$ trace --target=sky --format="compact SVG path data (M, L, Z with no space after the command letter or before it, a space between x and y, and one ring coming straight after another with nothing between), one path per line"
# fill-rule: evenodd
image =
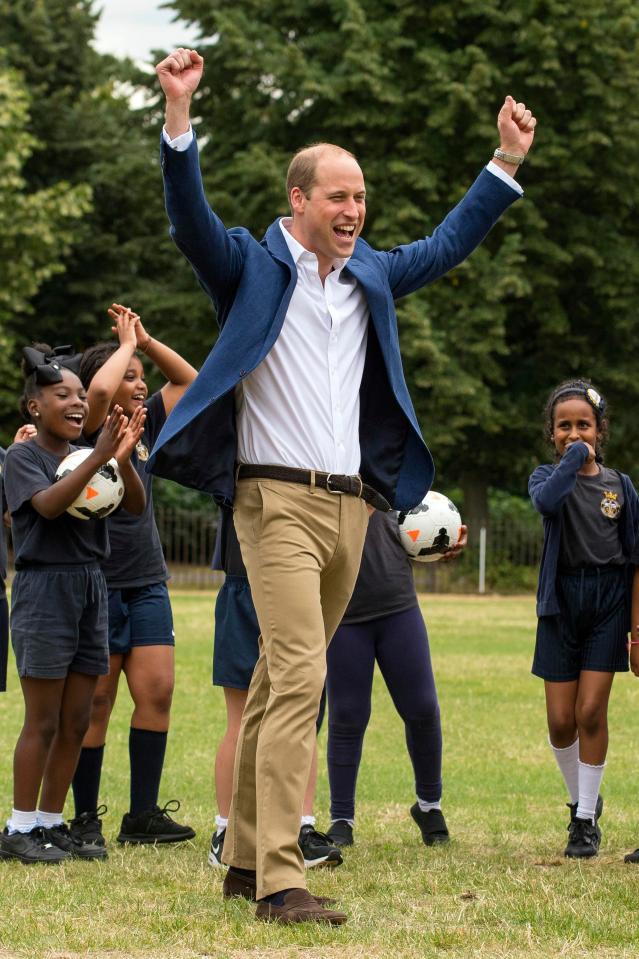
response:
M178 23L171 23L173 12L162 8L157 0L98 0L94 8L103 10L96 29L95 46L100 52L123 56L127 55L136 60L149 61L150 51L154 49L169 51L176 46L186 46L194 43L196 31Z

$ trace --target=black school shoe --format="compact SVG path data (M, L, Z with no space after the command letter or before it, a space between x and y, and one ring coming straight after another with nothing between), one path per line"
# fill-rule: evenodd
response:
M353 831L353 827L345 820L340 819L333 822L330 827L326 835L329 841L335 846L340 848L350 846L354 844Z
M14 832L10 835L6 827L0 835L0 859L16 859L25 864L40 862L45 863L56 864L70 859L71 855L49 840L44 834L44 830L40 827L36 827L27 833Z
M91 842L74 837L66 823L50 827L43 827L43 832L45 839L67 853L73 858L84 859L106 859L108 854L104 845L100 846Z
M308 824L301 827L298 842L304 858L304 864L306 868L325 867L332 868L342 865L343 859L339 849L326 834L316 831L312 825Z
M635 850L635 851L624 856L624 863L639 863L639 848Z
M601 832L598 826L589 820L574 818L569 825L569 840L564 853L567 858L590 858L598 855L601 838Z
M420 829L423 841L427 846L448 843L450 836L442 811L438 809L433 809L426 812L421 810L417 802L410 808L410 814Z
M120 843L140 844L159 843L174 843L189 840L195 838L195 832L191 827L177 823L170 817L169 812L176 812L180 807L180 802L176 800L171 800L162 808L157 806L134 815L126 813L123 818L120 832L116 839Z
M107 810L107 805L101 805L95 810L88 812L84 812L69 821L69 827L72 838L76 839L83 843L89 843L101 847L106 847L106 843L102 831L102 821L100 817L106 814Z

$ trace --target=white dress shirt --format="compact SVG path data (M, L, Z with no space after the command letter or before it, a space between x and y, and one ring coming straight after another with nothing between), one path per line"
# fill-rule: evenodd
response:
M297 282L279 335L273 347L259 366L242 380L236 391L238 439L238 462L256 464L269 463L339 473L356 474L360 465L359 426L359 392L365 360L369 309L361 287L344 269L348 259L336 259L323 284L319 276L317 257L302 246L286 229L291 220L280 220L280 227L297 269Z

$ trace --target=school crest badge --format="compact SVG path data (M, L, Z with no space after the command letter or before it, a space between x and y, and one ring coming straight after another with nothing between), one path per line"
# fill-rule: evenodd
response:
M613 491L604 491L603 497L600 506L602 513L608 518L613 519L617 519L621 510L621 506L618 500L618 494Z
M147 461L149 456L149 452L148 448L142 440L139 440L136 446L136 450L139 460L143 462Z

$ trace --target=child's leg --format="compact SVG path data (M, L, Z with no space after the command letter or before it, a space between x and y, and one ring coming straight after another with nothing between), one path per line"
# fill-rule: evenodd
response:
M91 813L97 810L104 749L109 720L117 696L118 684L123 661L123 655L111 655L109 675L99 677L93 699L89 728L84 739L80 756L72 783L76 818L85 813Z
M327 690L329 713L327 754L331 799L331 822L339 820L353 821L355 814L355 792L364 736L370 718L372 685L375 660L375 640L373 631L368 623L339 626L327 650Z
M579 789L579 739L575 714L578 691L578 680L559 682L544 681L547 717L550 745L568 791L571 803L577 802Z
M579 792L577 818L595 820L596 805L603 776L608 745L608 728L607 717L609 697L615 673L583 670L579 682L576 706L576 719L579 732Z
M23 726L16 745L14 756L14 808L23 811L36 811L38 799L48 755L58 727L62 698L66 680L58 679L20 678L25 704L25 717Z
M219 817L226 821L228 817L232 793L234 762L238 736L243 712L247 697L248 689L237 689L229 687L224 687L224 696L226 708L227 722L226 730L219 744L215 760L215 787Z
M442 758L442 742L440 713L431 662L426 628L420 609L416 607L385 618L378 623L377 660L395 706L405 725L407 744L415 775L415 783L418 802L432 806L440 803L442 790L441 772Z
M131 814L135 814L153 808L157 803L165 753L174 683L174 647L167 645L134 646L126 658L123 667L134 704L129 741L131 769Z
M40 808L43 812L58 813L62 812L71 781L76 768L83 740L89 725L92 700L98 676L71 672L66 679L60 707L58 728L48 754L43 780Z

